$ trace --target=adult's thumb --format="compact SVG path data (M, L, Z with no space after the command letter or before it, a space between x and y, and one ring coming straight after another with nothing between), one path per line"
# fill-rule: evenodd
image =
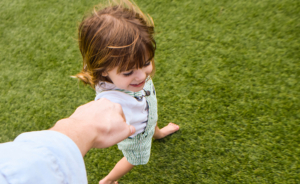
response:
M130 135L133 135L134 134L136 130L134 126L130 125L129 124L130 131Z

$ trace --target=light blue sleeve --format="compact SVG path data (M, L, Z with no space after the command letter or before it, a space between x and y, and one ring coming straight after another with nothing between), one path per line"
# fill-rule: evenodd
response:
M67 136L58 132L48 130L46 131L41 131L25 133L20 135L12 142L0 144L0 183L19 184L87 184L86 172L84 162L80 151L75 143Z

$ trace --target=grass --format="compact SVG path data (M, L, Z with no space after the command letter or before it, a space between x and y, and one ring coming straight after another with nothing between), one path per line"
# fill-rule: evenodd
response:
M150 162L146 165L137 167L119 181L122 183L279 183L300 183L300 42L300 2L296 0L235 0L231 1L217 0L136 0L139 6L153 17L156 25L156 37L157 45L155 82L159 106L159 126L165 126L170 120L182 126L179 132L159 141L155 140L153 144ZM57 120L68 116L80 105L94 99L94 90L84 86L68 76L78 73L81 68L81 60L76 41L76 28L84 14L100 1L70 0L1 0L0 5L0 131L0 142L12 141L21 132L39 130L50 128ZM89 183L96 183L110 171L123 154L115 146L104 150L93 149L86 155L85 160Z

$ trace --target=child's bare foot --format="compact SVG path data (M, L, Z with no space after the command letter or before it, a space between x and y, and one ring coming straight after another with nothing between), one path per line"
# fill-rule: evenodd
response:
M165 137L173 133L174 133L179 130L180 127L177 125L173 123L169 123L169 124L161 129L160 129L157 127L156 126L155 132L153 136L154 139L160 139Z
M99 181L99 184L118 184L118 182L116 181L105 181L105 179L103 179Z

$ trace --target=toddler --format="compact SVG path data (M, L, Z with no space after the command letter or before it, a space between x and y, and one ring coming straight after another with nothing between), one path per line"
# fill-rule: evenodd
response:
M75 76L87 84L91 85L96 91L96 99L105 98L121 105L126 119L126 123L134 126L137 130L134 134L118 144L118 147L122 152L124 156L115 166L109 174L98 183L105 184L117 183L117 180L130 171L134 166L145 164L149 161L151 148L152 138L160 139L179 130L179 126L175 124L171 123L161 129L157 126L157 102L155 89L151 78L155 70L154 59L156 44L153 37L154 31L154 24L152 18L143 14L139 8L134 3L127 0L110 2L108 6L97 11L95 9L93 14L82 21L79 27L79 46L83 59L83 70Z

